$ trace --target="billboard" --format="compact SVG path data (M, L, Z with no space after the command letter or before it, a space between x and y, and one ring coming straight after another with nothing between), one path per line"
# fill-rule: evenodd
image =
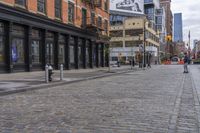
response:
M139 14L143 14L144 12L144 0L110 0L110 10L115 11L130 13Z

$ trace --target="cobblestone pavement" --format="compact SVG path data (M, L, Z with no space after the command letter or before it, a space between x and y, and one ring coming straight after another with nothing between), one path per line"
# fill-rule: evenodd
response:
M53 80L51 83L47 84L46 85L45 78L45 73L44 71L28 72L17 73L5 74L0 74L0 95L3 95L9 93L14 93L23 90L29 90L32 88L41 88L45 87L49 85L53 85L55 86L58 84L62 83L66 83L75 81L84 80L84 79L107 75L111 75L113 73L117 73L119 72L126 71L130 70L130 66L123 66L119 67L112 67L111 70L112 73L110 73L108 72L108 68L104 67L105 68L84 69L68 70L64 70L64 77L62 82L60 80L60 72L59 70L55 70L53 76ZM135 67L134 70L137 70L138 68L139 67Z
M182 74L182 66L177 66L155 66L151 69L143 71L132 72L111 77L109 77L76 83L62 86L49 88L4 96L0 97L0 132L3 133L198 133L199 129L198 128L199 123L196 108L199 104L198 97L192 85L192 79L190 74Z

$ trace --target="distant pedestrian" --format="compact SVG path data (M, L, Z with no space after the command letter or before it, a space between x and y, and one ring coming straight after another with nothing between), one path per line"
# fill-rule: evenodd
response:
M188 73L189 72L188 69L189 57L188 58L187 53L184 53L185 57L184 55L184 73Z
M151 68L151 53L148 57L148 63L147 68Z
M133 56L132 62L133 68L135 65L135 61Z

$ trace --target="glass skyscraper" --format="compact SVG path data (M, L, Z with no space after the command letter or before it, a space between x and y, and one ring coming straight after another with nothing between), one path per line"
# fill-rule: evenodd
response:
M183 40L183 35L182 20L182 13L178 13L174 14L174 42L182 42Z

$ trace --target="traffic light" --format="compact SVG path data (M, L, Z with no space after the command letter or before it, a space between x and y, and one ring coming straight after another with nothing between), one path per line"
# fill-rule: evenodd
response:
M167 35L165 38L166 41L168 42L172 41L172 36L171 35Z

